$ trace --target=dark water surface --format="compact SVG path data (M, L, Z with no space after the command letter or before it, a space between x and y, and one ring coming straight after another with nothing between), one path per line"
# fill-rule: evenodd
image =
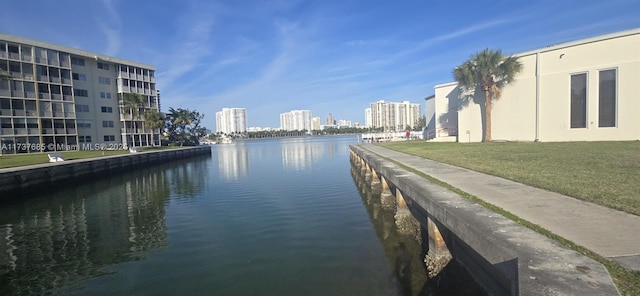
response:
M240 142L212 147L212 156L200 157L123 172L52 193L25 197L25 201L0 206L0 295L355 295L433 294L421 273L421 245L400 239L388 240L383 223L375 217L366 190L357 186L359 178L350 165L348 145L355 143L355 137L325 137Z

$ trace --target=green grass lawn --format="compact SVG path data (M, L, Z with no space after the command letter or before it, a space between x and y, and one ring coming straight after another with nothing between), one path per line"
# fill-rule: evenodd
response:
M21 166L37 164L49 163L49 159L46 153L33 153L29 154L4 155L0 156L0 168L16 167ZM81 159L105 156L128 154L130 150L89 150L85 151L74 151L60 152L65 160ZM138 148L139 152L153 151L167 149L174 149L179 147L156 146L158 147L142 147Z
M599 204L640 216L640 141L622 142L573 142L551 143L514 142L494 143L436 143L420 141L394 142L381 144L382 146L399 151L501 177Z

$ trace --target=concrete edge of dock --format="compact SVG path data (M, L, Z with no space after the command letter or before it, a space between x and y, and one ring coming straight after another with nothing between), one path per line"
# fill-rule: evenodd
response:
M128 154L81 159L50 163L41 164L10 168L0 169L0 192L9 192L23 190L33 189L40 186L55 186L60 184L66 180L97 175L103 173L111 173L123 169L135 166L142 166L206 154L211 154L211 146L197 146L195 147L188 147L155 151L132 153ZM46 159L46 153L41 156Z
M428 180L358 146L350 146L352 160L361 161L369 169L400 191L415 218L427 228L427 220L434 222L454 259L461 263L487 292L492 295L620 295L609 273L603 265L499 214L481 206L462 196Z

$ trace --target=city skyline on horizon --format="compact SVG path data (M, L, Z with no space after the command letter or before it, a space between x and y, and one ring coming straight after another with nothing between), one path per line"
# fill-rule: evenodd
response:
M297 109L279 113L279 116L282 116L282 114L289 113L293 111L310 111L310 118L319 117L322 123L322 116L326 117L325 124L320 123L320 125L325 126L337 125L339 126L338 122L350 122L352 126L358 125L363 127L367 127L367 119L363 114L364 120L360 121L354 120L347 118L338 118L334 117L332 112L330 112L325 115L320 115L313 113L313 111L309 109ZM250 119L249 112L245 111L245 117L247 121L246 128L260 128L277 129L282 127L281 124L277 126L267 126L253 125L250 123ZM402 100L397 101L377 100L379 101L371 102L366 108L362 109L362 113L365 114L372 104L381 102L392 103L397 103L408 102L412 104L417 104L423 107L422 103L415 103L410 101ZM227 109L242 109L246 110L246 107L230 107L222 107L216 114ZM333 124L328 124L326 120L330 119L328 118L332 118L334 122ZM215 131L219 130L217 123L214 128L210 128L210 130ZM424 116L424 110L420 107L420 116Z
M422 104L422 99L432 94L436 85L453 81L452 69L483 48L501 49L506 54L515 54L551 45L640 27L640 2L628 0L585 3L577 0L522 3L500 1L491 7L490 13L479 13L489 9L482 3L465 1L464 5L410 1L401 4L380 2L372 3L359 0L335 3L323 1L286 1L267 3L257 1L215 2L196 0L187 1L141 2L136 4L152 13L152 17L140 18L140 11L127 8L128 3L116 0L84 1L61 0L54 3L45 1L39 4L40 9L34 10L28 2L8 2L0 13L0 24L3 33L148 64L157 67L157 88L162 91L162 107L195 109L206 115L202 124L211 130L215 130L215 112L225 106L239 104L247 108L252 126L278 126L276 113L305 108L323 116L331 112L335 117L364 123L364 106L375 100L408 100ZM85 15L81 26L74 15Z

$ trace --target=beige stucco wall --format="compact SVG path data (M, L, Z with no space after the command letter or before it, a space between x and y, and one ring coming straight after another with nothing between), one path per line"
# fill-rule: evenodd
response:
M540 78L539 93L539 141L589 141L640 140L640 30L619 33L547 48L518 55L524 67L514 83L505 88L500 99L493 102L492 115L492 140L531 141L536 140L536 58L539 53ZM598 82L599 70L617 69L617 127L598 128ZM460 142L481 142L483 125L482 103L484 94L480 91L476 94L474 99L458 110L458 130ZM577 73L587 73L587 128L570 128L570 76ZM436 104L446 105L448 100L444 95L451 87L455 88L455 84L436 86Z

